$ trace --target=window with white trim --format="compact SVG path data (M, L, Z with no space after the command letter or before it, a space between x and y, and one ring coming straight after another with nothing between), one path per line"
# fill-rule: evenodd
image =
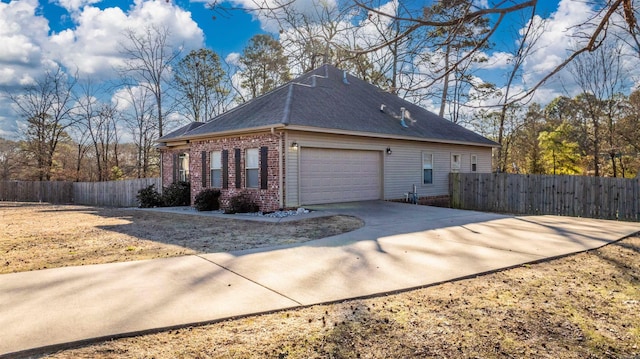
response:
M461 168L461 157L463 157L459 154L451 154L451 171L454 172L459 172Z
M433 154L428 152L423 152L422 155L422 176L423 180L422 183L425 184L433 184Z
M477 172L477 155L471 155L471 171L473 172Z
M252 148L246 150L245 159L245 170L246 188L259 188L259 152L258 148Z
M187 153L182 153L179 155L178 162L178 177L179 181L189 181L189 154Z
M210 171L211 187L218 188L222 188L222 160L221 151L212 151L210 154Z

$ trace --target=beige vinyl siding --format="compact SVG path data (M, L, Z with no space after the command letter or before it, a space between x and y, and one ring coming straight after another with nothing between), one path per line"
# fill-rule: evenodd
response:
M492 149L487 147L398 140L390 140L375 138L288 131L287 135L286 184L286 192L285 205L289 207L299 206L299 155L300 149L306 147L381 151L382 155L383 193L383 199L400 199L416 185L419 196L435 196L448 194L448 176L451 170L451 154L461 154L461 165L460 172L471 172L471 155L475 154L477 158L477 173L491 173L491 157ZM428 152L433 153L433 184L422 185L422 152ZM294 150L291 146L291 142L296 142L300 148ZM385 152L386 148L390 148L392 152L389 156Z
M299 153L299 148L291 148L292 141L288 138L291 137L287 134L285 142L285 165L284 198L285 202L284 203L285 207L294 207L299 206L299 198L298 183L299 179L298 175Z

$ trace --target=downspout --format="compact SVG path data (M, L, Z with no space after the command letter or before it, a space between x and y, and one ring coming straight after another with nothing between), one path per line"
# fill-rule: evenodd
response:
M164 183L163 182L163 163L164 151L160 151L160 173L160 187L158 190L161 194Z
M279 151L278 149L279 157L279 171L278 175L279 183L279 207L284 209L284 180L283 175L284 177L284 171L283 167L284 163L284 151L286 150L283 146L283 132L280 132L278 137Z

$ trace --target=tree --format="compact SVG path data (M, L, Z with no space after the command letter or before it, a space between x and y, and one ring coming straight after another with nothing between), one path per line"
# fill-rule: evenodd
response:
M126 57L125 65L120 69L125 78L129 77L137 85L145 87L153 94L155 102L158 127L158 135L162 137L165 126L166 109L164 107L166 87L171 67L180 54L180 50L172 48L168 41L170 33L169 28L150 25L141 32L137 32L131 29L124 31L126 41L122 46L121 53Z
M18 114L28 122L23 134L26 141L22 150L35 161L36 178L41 181L51 179L51 174L54 157L58 145L67 128L74 123L71 115L72 105L72 93L75 82L75 78L68 78L59 68L55 71L47 71L42 78L36 80L34 84L26 87L22 93L18 94L9 93L8 96L16 106Z
M18 178L18 174L16 172L19 168L19 154L20 150L19 143L6 139L0 138L0 180L5 181Z
M542 157L542 149L540 148L538 138L540 133L544 130L546 123L543 111L536 102L528 107L524 120L520 126L514 131L513 138L513 143L510 153L507 153L508 157L507 162L515 163L520 172L527 173L538 174L545 173L545 169Z
M584 95L577 99L583 104L580 108L582 114L588 122L583 123L585 133L588 137L590 146L589 152L592 159L592 164L595 176L601 176L601 168L600 157L603 150L608 154L612 162L613 176L617 176L615 160L618 151L614 140L617 120L620 113L618 95L622 90L625 84L622 63L622 49L617 41L603 42L594 52L583 54L575 59L570 68L571 73L574 79L581 89Z
M439 115L444 117L447 106L451 102L454 107L452 119L456 122L458 110L454 108L459 105L454 95L454 100L450 101L451 94L448 86L454 84L453 93L458 95L462 94L461 87L468 85L474 86L468 75L471 63L482 61L485 56L472 56L463 61L459 61L468 50L475 49L487 49L488 43L483 38L489 30L487 18L478 17L466 22L460 22L434 27L427 26L432 49L432 51L424 52L422 56L426 56L426 62L441 63L443 65L434 72L442 78L442 90L440 98L440 104ZM423 17L429 21L445 23L457 17L459 13L467 12L473 5L473 1L463 0L453 0L455 1L437 2L432 5L428 12L424 12ZM432 59L433 55L439 58L435 61Z
M118 130L120 117L117 108L117 104L109 104L103 103L98 99L103 93L103 89L95 86L89 80L80 85L81 90L76 101L77 105L74 114L76 118L76 124L88 138L89 145L92 147L95 160L96 172L98 181L106 181L111 179L110 172L113 165L118 166ZM82 147L78 147L78 154L83 156ZM84 137L80 137L80 145Z
M536 5L531 8L532 13L531 17L522 33L522 36L517 47L511 55L510 64L507 81L501 92L500 100L499 102L500 106L499 125L497 142L502 146L497 149L497 166L499 170L505 171L505 155L502 149L509 149L503 145L503 141L505 134L505 128L508 112L511 106L514 95L513 93L514 81L521 73L521 68L529 54L540 37L544 29L542 23L534 20Z
M174 77L175 83L185 108L192 120L198 122L207 121L223 112L226 108L228 104L228 97L231 91L224 81L227 76L221 65L219 57L216 53L209 49L201 49L192 51L177 64L174 70Z
M539 144L543 154L542 158L547 169L546 172L554 175L559 174L579 174L581 171L579 164L578 144L567 140L568 134L572 131L571 127L568 123L564 123L550 131L545 131L541 132L538 138Z
M152 173L151 169L154 151L153 152L154 140L158 134L158 129L157 124L153 119L154 115L153 96L147 88L139 86L133 87L129 85L125 85L124 92L117 96L119 101L128 104L126 111L122 114L127 127L131 132L136 151L135 158L135 172L137 178L146 178Z
M241 81L241 87L249 91L251 98L259 96L289 81L291 78L287 64L287 59L283 53L283 49L279 42L269 35L259 34L251 38L249 45L244 49L240 61L242 68L240 73Z

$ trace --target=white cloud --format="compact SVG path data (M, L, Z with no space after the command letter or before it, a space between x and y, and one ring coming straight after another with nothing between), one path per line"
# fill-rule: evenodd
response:
M51 36L52 51L65 67L73 69L77 68L80 74L106 78L113 76L112 70L123 64L122 45L125 41L123 33L129 29L139 33L149 26L166 27L170 34L168 45L174 48L184 47L186 50L202 47L204 39L203 32L193 20L190 13L170 3L162 1L136 1L135 5L126 13L118 7L107 8L103 10L90 6L85 6L80 13L75 16L76 27Z
M55 3L61 7L65 8L69 13L75 13L88 5L99 3L103 0L56 0Z
M545 23L545 29L535 46L535 50L527 58L523 64L524 75L523 80L527 84L531 85L535 84L564 61L573 47L575 47L576 39L575 34L577 26L585 22L594 15L593 10L587 2L575 0L560 0L557 11L551 14ZM567 76L564 72L560 77Z
M113 76L113 68L123 63L121 51L124 31L130 29L138 32L150 25L168 28L171 34L167 44L175 48L183 47L187 50L203 47L204 33L191 17L191 13L169 2L163 1L146 1L136 0L133 6L125 12L117 6L103 9L92 6L98 0L61 0L57 3L73 12L73 27L50 35L47 19L38 14L38 0L14 0L9 3L0 3L0 41L3 45L3 51L0 51L0 86L15 86L28 84L46 70L56 68L60 63L71 72L77 71L82 76L91 76L98 79L107 79Z
M507 52L497 51L488 56L486 54L487 61L483 63L478 64L477 68L485 70L504 69L508 68L510 63L513 59L513 55Z
M39 4L37 0L26 0L18 1L14 0L9 3L0 3L0 42L3 46L0 55L0 86L12 86L30 83L37 72L44 66L50 65L46 58L47 54L45 50L49 28L47 20L43 17L35 14Z
M240 60L241 54L236 52L233 52L231 53L225 57L225 62L230 65L233 66L240 66Z
M259 20L263 30L273 33L278 33L282 30L287 30L286 24L283 29L283 24L273 19L275 15L280 18L285 18L282 8L285 3L292 13L304 15L307 19L312 21L331 13L338 7L337 0L297 0L292 2L285 0L263 0L259 1L253 0L231 0L230 2L234 5L245 9L251 11L255 19ZM272 10L260 10L262 9L274 9Z

